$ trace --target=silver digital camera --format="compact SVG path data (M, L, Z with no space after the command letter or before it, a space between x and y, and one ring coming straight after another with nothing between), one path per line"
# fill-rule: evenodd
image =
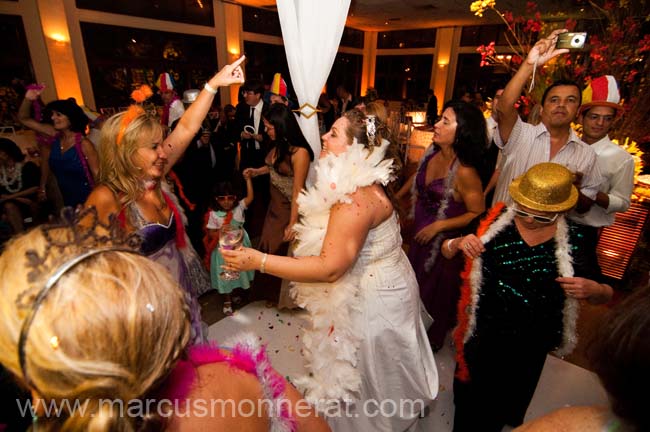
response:
M567 32L565 33L561 33L558 37L556 48L575 49L580 49L584 47L587 37L587 32Z

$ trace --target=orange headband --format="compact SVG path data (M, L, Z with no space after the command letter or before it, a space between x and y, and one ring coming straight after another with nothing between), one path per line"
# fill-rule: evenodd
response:
M118 133L116 142L118 146L121 145L121 142L126 129L134 119L145 113L144 109L139 105L131 105L122 117L120 124L120 129ZM131 97L136 103L140 104L153 95L153 91L148 85L144 84L131 93Z

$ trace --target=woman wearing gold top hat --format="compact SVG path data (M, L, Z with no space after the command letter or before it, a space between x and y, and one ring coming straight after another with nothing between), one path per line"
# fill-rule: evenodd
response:
M594 272L595 267L583 259L581 251L584 240L564 215L576 204L578 195L571 172L563 166L552 163L542 163L531 167L524 175L512 181L509 190L515 205L506 208L502 202L490 210L479 226L477 234L445 240L442 253L449 258L461 252L466 256L466 263L458 308L458 325L454 333L457 355L457 367L454 385L455 418L453 431L500 431L504 425L516 426L522 423L526 410L535 390L548 352L555 351L559 356L569 353L577 343L575 329L579 299L602 304L611 298L612 288L598 281L603 277Z

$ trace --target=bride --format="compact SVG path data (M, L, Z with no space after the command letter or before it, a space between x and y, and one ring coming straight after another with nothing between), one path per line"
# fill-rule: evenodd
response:
M303 349L308 375L297 380L296 384L304 391L306 398L328 417L329 425L336 431L359 430L393 431L415 430L420 417L436 395L438 387L437 371L422 319L418 287L413 270L401 247L402 243L397 217L385 187L393 179L396 160L390 156L391 145L384 137L388 135L383 124L357 110L345 112L322 138L323 148L316 168L317 182L297 199L302 220L295 226L298 242L294 257L270 255L248 248L222 252L229 270L256 270L294 281L292 295L298 304L309 312L311 324L303 336ZM383 412L382 407L399 407L397 411Z

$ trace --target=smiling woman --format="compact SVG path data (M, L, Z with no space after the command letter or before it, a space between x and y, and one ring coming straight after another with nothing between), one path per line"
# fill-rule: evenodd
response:
M85 205L96 207L99 219L106 224L111 215L116 216L123 227L129 232L138 231L143 238L142 252L150 258L164 265L187 292L192 321L193 340L199 342L202 338L202 328L197 298L198 284L209 284L207 276L185 233L183 217L173 194L167 190L166 182L162 181L166 173L181 156L198 130L210 107L216 93L204 89L181 118L173 132L163 141L162 129L158 118L151 116L138 105L133 105L127 110L108 119L102 128L99 185L90 195ZM209 80L205 87L212 88L243 82L243 74L240 65L244 57L226 66Z

